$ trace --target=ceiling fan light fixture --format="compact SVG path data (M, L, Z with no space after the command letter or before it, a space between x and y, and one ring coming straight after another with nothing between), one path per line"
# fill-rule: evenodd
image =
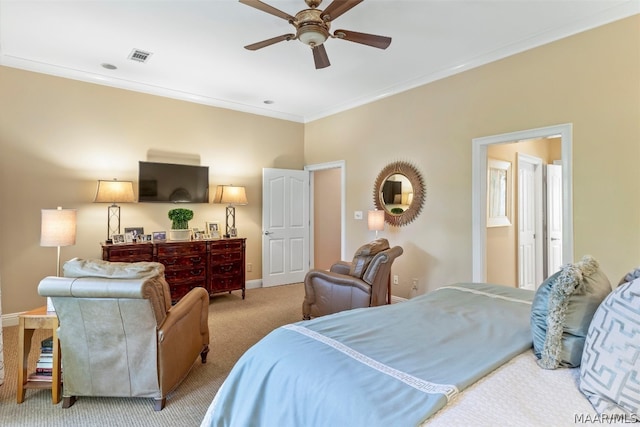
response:
M299 28L297 38L303 43L308 45L312 47L321 45L326 41L329 36L328 31L321 27L316 25L307 25Z

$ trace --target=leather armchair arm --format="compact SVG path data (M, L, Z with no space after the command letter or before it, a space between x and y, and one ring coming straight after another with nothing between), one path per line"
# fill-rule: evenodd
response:
M309 319L311 315L316 316L326 313L332 313L356 307L365 307L369 305L371 290L370 285L358 278L348 275L339 274L334 272L322 270L310 270L305 277L305 297L303 303L303 319Z
M366 293L370 293L370 286L362 280L352 276L337 273L329 271L330 272L319 270L311 270L305 279L305 288L308 284L312 286L317 285L323 285L330 286L334 285L341 286L348 286L357 288Z
M168 335L176 325L183 326L188 321L190 329L196 329L203 337L203 342L209 343L208 316L209 294L203 287L197 287L190 291L174 305L168 310L166 320L159 326L158 331L159 342L166 340Z
M330 271L336 273L346 275L348 275L350 271L351 267L351 262L342 261L338 261L331 266Z
M193 289L168 311L166 319L158 329L158 358L160 387L164 395L170 391L186 376L197 357L208 348L209 340L209 333L207 319L208 313L209 297L208 292L203 288L199 287Z

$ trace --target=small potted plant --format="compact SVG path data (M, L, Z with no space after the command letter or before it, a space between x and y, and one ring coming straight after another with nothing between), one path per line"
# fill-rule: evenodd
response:
M172 222L170 233L170 240L189 240L190 236L190 233L188 225L188 221L193 218L193 211L189 209L179 208L169 210L168 217Z

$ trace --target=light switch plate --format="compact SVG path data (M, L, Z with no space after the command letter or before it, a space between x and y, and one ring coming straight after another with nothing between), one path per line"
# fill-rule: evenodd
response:
M362 220L363 218L363 212L361 211L354 211L354 219L357 220Z

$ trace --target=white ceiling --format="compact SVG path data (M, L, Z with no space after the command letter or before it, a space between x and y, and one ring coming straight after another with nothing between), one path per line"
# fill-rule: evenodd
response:
M338 39L329 39L325 44L331 64L327 69L315 70L310 48L296 40L283 42L255 51L248 51L242 46L295 31L287 21L232 0L135 0L88 0L62 1L0 0L0 64L12 67L299 122L307 122L387 96L640 12L640 0L424 0L400 1L366 0L332 22L332 30L341 29L390 36L393 40L388 49L382 50ZM265 0L269 4L292 15L307 7L303 0ZM134 48L153 53L146 63L135 62L127 58ZM117 65L117 70L104 69L102 63ZM319 9L325 9L332 0L325 0Z

